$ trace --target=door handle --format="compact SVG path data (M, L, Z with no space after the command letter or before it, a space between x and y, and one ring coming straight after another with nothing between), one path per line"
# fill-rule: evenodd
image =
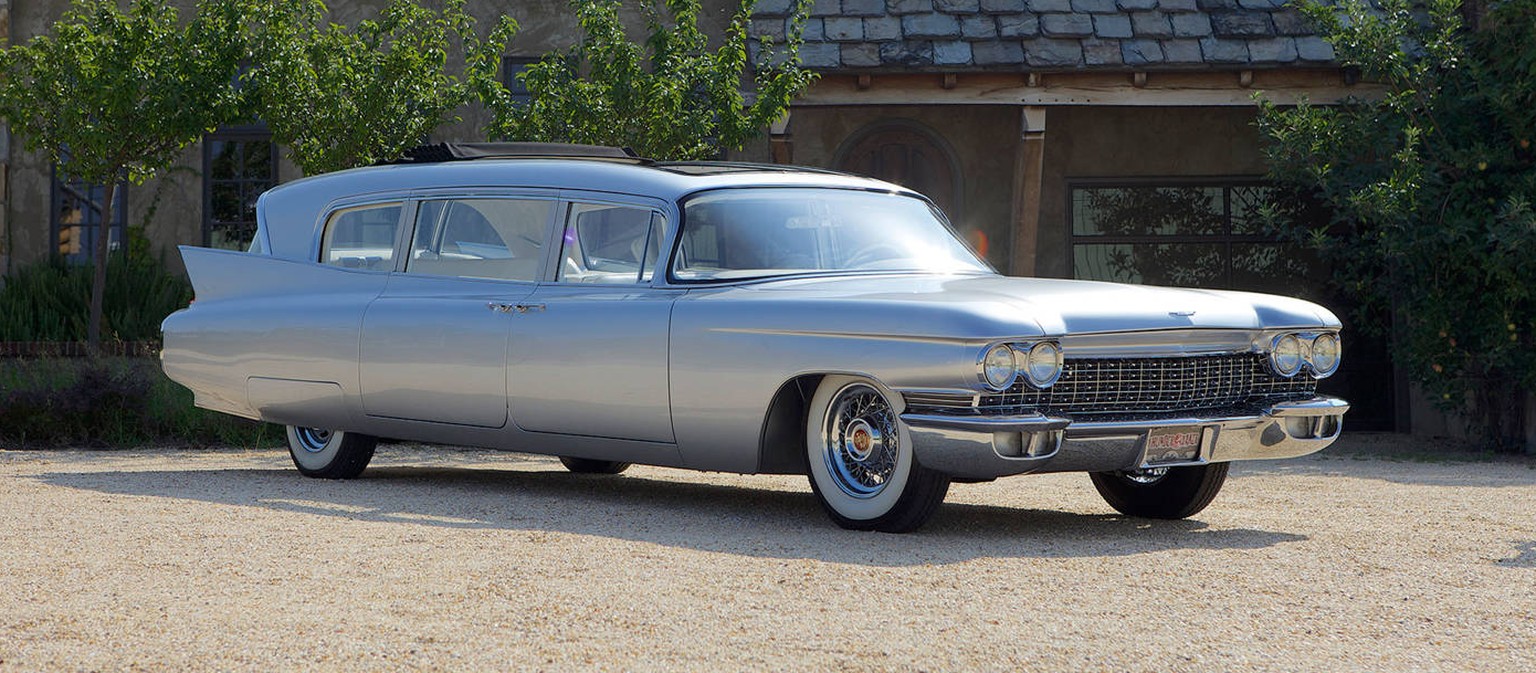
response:
M500 313L506 313L521 314L533 312L542 312L546 308L545 304L512 304L492 301L487 303L487 308L492 311Z

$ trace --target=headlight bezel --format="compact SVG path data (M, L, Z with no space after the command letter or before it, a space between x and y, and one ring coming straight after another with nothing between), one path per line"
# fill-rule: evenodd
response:
M1275 336L1270 343L1268 353L1268 360L1271 370L1276 374L1287 379L1296 377L1306 366L1308 362L1308 351L1307 346L1310 342L1304 341L1298 334L1288 332ZM1294 344L1295 354L1295 363L1293 367L1287 367L1281 363L1281 352L1282 344Z
M1275 330L1267 333L1261 349L1264 354L1267 366L1271 373L1282 378L1291 379L1305 374L1316 379L1326 378L1337 372L1342 362L1342 341L1337 330ZM1295 344L1297 356L1297 366L1289 371L1281 363L1282 344ZM1325 352L1331 342L1333 355L1331 365L1324 367L1319 365L1318 351Z
M1021 380L1033 388L1044 390L1055 384L1060 378L1064 370L1064 356L1060 344L1052 340L1033 341L1006 341L989 344L980 351L977 358L977 380L983 388L990 392L1004 392L1012 388ZM1012 374L1002 381L1000 377L989 376L989 359L995 354L1001 354L1004 348L1011 356ZM1030 364L1042 359L1051 365L1048 376L1038 377Z
M1026 355L1023 370L1027 382L1037 389L1045 389L1050 387L1060 379L1064 369L1064 359L1063 352L1059 344L1049 341L1042 341L1031 345ZM1035 362L1037 354L1049 358L1052 369L1048 377L1040 378L1035 377ZM1050 351L1050 355L1045 355L1046 351Z
M1313 337L1308 345L1308 364L1314 377L1320 379L1328 377L1337 372L1342 360L1342 341L1337 333L1325 332ZM1331 342L1333 355L1331 366L1325 368L1318 364L1319 343Z
M977 373L978 381L989 390L995 392L1007 391L1017 381L1020 374L1019 360L1017 350L1010 343L997 343L989 345L980 352L977 363ZM991 359L993 355L1006 353L1010 363L1010 372L1005 381L999 382L988 374L993 365Z

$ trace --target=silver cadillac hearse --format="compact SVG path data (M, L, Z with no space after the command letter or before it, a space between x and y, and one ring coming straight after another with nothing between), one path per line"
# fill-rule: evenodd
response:
M163 367L170 377L193 390L199 407L285 425L293 461L307 477L352 478L362 475L380 437L551 454L573 472L618 473L632 463L743 473L803 474L832 521L847 528L905 532L920 525L939 507L951 482L1063 471L1085 472L1110 506L1131 516L1181 519L1204 509L1221 489L1231 461L1295 457L1318 451L1337 439L1347 402L1315 393L1318 381L1336 371L1341 359L1338 318L1316 304L1281 296L1001 276L970 251L928 199L896 185L848 175L780 166L648 161L611 148L558 145L437 146L398 164L321 175L276 187L258 201L259 232L250 253L182 248L197 299L164 322Z

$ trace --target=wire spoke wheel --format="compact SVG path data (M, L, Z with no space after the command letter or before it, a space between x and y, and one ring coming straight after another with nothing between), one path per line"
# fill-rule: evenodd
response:
M907 532L921 526L941 504L950 482L948 476L917 464L908 433L899 418L900 409L892 405L890 393L869 379L843 375L824 376L811 399L805 429L809 477L812 489L830 518L845 529Z
M823 459L835 483L844 493L857 498L868 498L878 494L886 487L896 470L900 447L900 439L894 412L879 392L863 383L845 387L834 399L823 439Z

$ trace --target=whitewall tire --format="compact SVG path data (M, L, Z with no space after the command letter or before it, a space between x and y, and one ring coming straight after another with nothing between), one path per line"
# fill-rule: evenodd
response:
M839 525L847 529L906 532L921 526L941 504L949 485L949 476L917 465L908 431L899 420L900 407L891 401L898 398L875 382L859 377L833 375L823 378L810 403L805 438L811 487L826 512Z
M377 438L361 434L294 426L287 426L286 431L291 457L298 470L305 476L317 478L340 479L352 479L361 475L373 456L377 443Z

